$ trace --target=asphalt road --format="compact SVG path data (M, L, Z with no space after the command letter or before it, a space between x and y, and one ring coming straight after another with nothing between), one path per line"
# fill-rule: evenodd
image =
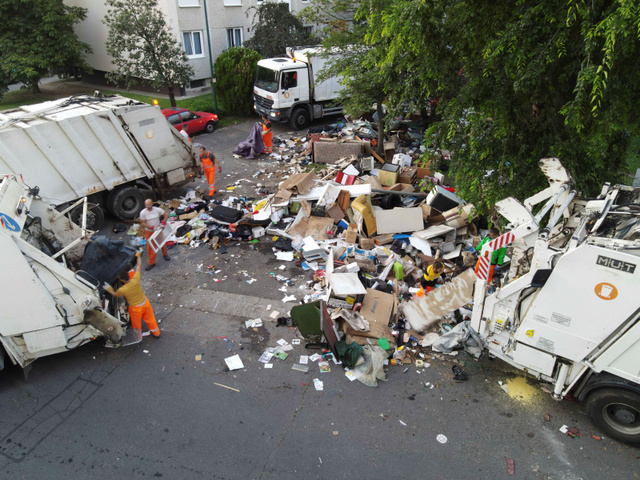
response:
M348 380L340 367L332 364L330 373L320 373L317 364L310 362L308 374L291 369L301 355L311 353L301 341L284 361L275 359L271 370L256 361L266 347L296 338L296 330L275 326L271 311L286 313L293 303L282 304L282 283L270 275L275 272L295 280L287 292L301 298L309 275L288 265L282 272L266 238L254 251L246 244L232 245L224 256L204 247L177 246L170 251L172 259L143 274L143 285L161 322L161 339L145 337L139 345L110 350L97 343L37 361L27 382L18 368L7 368L0 376L0 479L124 478L211 479L296 479L303 478L556 479L639 478L638 450L607 439L592 439L598 434L576 402L555 402L536 385L498 361L476 361L461 354L456 358L429 357L429 368L387 366L387 380L374 389ZM250 122L194 138L220 156L224 167L219 186L245 178L257 183L252 174L262 169L275 172L285 167L283 162L233 159L231 149L249 133ZM450 370L458 363L471 377L467 382L454 382ZM228 372L224 359L238 353L245 367ZM572 439L558 431L563 424L577 427L583 437ZM265 326L246 330L244 320L261 317ZM515 476L507 473L507 459L515 462ZM314 377L324 381L323 391L314 390ZM506 394L497 382L509 382L510 394ZM256 185L243 182L248 196Z

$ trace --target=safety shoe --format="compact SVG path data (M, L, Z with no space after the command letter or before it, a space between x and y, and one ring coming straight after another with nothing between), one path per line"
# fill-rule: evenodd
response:
M169 261L170 259L171 258L167 255L165 256L163 256L163 257L165 261Z
M145 268L146 271L148 271L155 267L155 264L149 264L151 265L147 265Z

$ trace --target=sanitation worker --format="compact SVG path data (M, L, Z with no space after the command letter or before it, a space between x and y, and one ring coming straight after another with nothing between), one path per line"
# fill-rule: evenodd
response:
M206 176L209 187L209 197L213 196L216 192L215 184L215 167L217 166L219 172L221 172L221 166L217 158L208 151L206 150L204 146L200 146L200 156L202 164L202 170Z
M263 130L262 132L262 136L264 144L264 148L263 153L270 154L272 153L272 126L271 122L266 115L262 115L262 122L261 122Z
M480 254L484 245L489 242L499 237L500 233L499 229L494 227L489 230L489 234L484 238L476 248L476 251ZM491 257L491 265L495 265L499 266L503 264L506 253L506 247L503 247L492 252Z
M153 205L153 199L145 199L145 209L142 210L139 216L141 221L141 225L145 230L145 237L147 240L148 264L145 269L149 270L155 267L156 258L156 254L152 248L148 240L156 229L163 228L166 224L168 213L164 210ZM166 245L163 245L162 252L164 260L169 261L170 259Z
M141 252L136 253L137 261L135 272L132 276L126 272L122 274L119 278L123 285L116 291L107 283L104 284L105 291L115 297L125 297L128 303L128 307L132 328L141 332L141 319L146 323L151 334L157 339L160 335L160 331L149 300L145 295L140 283L141 273Z

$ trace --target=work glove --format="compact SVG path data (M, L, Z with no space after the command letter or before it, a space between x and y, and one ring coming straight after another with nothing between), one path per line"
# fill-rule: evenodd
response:
M164 219L162 222L161 220L161 225L162 227L166 226L166 222L167 223Z
M142 254L142 250L138 250L135 254L136 257L141 257Z
M103 286L103 289L106 290L113 290L112 286L109 283L105 282Z

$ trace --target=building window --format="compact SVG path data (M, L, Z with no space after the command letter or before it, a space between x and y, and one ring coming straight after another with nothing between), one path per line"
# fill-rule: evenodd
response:
M202 31L193 31L191 32L183 32L183 42L185 53L188 58L194 58L203 56L202 43Z
M241 47L243 42L242 41L242 28L231 28L227 30L227 48L237 47Z
M224 6L242 6L242 0L224 0Z
M178 0L178 6L181 7L199 7L200 5L200 0Z

